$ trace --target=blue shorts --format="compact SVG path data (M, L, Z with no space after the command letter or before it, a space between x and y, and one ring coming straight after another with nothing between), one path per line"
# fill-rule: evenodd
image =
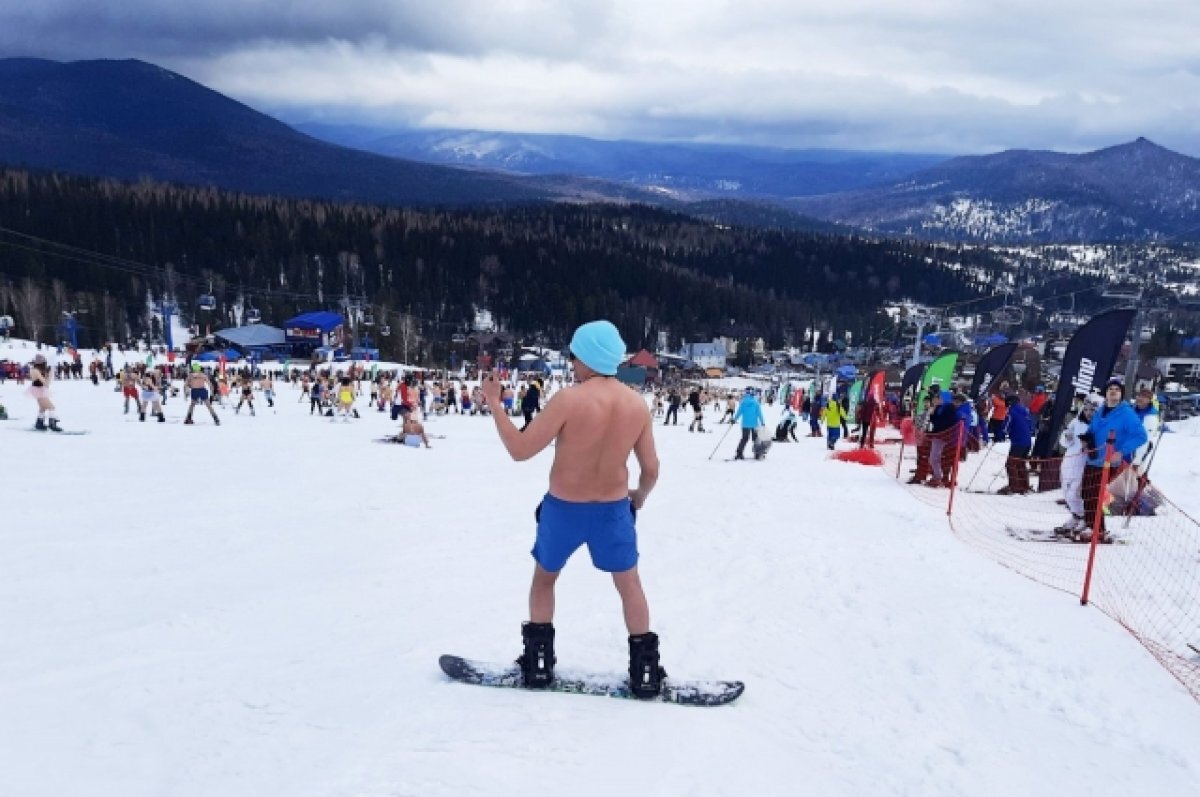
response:
M209 398L209 394L207 388L191 388L190 395L191 401L196 402L207 402Z
M636 566L638 559L635 523L636 513L627 497L615 501L578 503L566 501L547 494L535 512L538 522L536 539L531 554L542 568L553 573L560 571L574 552L586 542L594 566L600 570L612 573L624 572Z

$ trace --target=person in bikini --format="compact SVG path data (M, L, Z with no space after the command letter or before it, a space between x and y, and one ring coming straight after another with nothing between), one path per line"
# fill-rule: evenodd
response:
M41 431L49 430L55 432L63 432L58 422L55 406L50 398L50 387L52 380L52 369L49 365L46 357L40 353L35 356L29 368L29 374L31 385L28 389L29 394L35 399L38 412L34 429Z
M139 421L145 422L147 409L161 422L165 422L165 417L162 410L163 390L158 383L158 372L154 370L148 370L142 375L140 402Z
M337 409L342 415L344 421L349 422L353 407L355 392L353 381L350 376L342 376L339 382L336 395L337 405Z
M129 414L129 408L130 401L132 398L139 415L144 415L144 410L139 395L137 375L132 368L127 365L122 372L122 393L124 401L124 414Z
M241 377L240 385L241 396L235 408L235 414L239 413L244 402L249 405L250 416L255 416L254 398L253 391L253 384L249 375Z
M666 674L659 665L658 636L650 631L649 610L638 572L636 512L642 508L658 478L659 468L650 412L642 397L615 379L618 366L625 358L625 345L616 327L608 321L593 321L578 328L569 344L577 385L557 392L522 433L504 411L491 414L501 441L514 461L526 461L554 443L554 458L549 477L549 490L535 512L538 527L532 553L535 563L529 600L530 620L522 625L523 653L518 659L525 687L547 687L553 680L555 583L568 558L581 546L587 544L594 567L610 573L620 596L629 637L631 691L640 698L658 695ZM494 407L501 401L502 382L491 374L482 380L484 399ZM637 489L629 489L627 461L631 452L636 456L640 471Z

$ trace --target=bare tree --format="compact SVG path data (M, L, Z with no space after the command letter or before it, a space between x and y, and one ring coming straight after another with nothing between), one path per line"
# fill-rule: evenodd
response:
M409 351L418 349L421 342L419 326L415 318L410 313L402 313L398 315L394 331L401 347L403 360L407 365Z
M18 327L24 330L31 340L37 341L41 340L40 332L48 326L45 290L30 278L25 278L13 296L13 302L18 316L16 320Z
M68 293L65 285L62 280L54 279L51 284L52 306L50 309L51 314L56 315L64 311L72 309L68 305Z

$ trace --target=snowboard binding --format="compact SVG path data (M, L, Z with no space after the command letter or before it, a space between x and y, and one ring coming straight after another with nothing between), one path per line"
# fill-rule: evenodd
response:
M662 688L662 682L667 674L659 664L658 637L654 632L629 637L630 659L630 689L637 698L652 698L657 696Z
M553 668L556 662L554 651L554 640L555 630L552 623L539 623L527 622L522 624L522 636L525 650L516 661L520 668L525 688L535 689L549 687L553 680Z

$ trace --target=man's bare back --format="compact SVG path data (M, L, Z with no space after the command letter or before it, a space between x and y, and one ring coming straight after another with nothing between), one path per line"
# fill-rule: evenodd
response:
M579 502L610 501L626 497L629 493L627 460L641 438L646 437L646 447L653 454L651 416L643 400L634 392L613 378L593 377L560 393L553 399L566 404L564 420L556 438L555 458L549 477L549 493L564 500Z

